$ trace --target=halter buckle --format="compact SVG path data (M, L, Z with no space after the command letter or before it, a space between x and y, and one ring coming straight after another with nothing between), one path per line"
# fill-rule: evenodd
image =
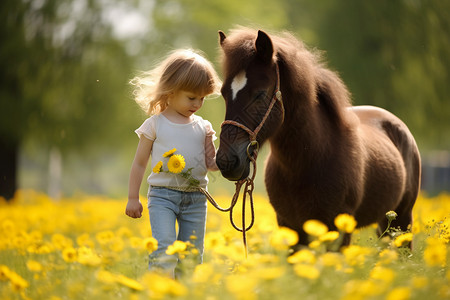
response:
M250 141L250 142L247 147L247 155L250 160L254 159L253 158L251 154L250 153L250 147L255 147L255 149L253 151L257 153L259 150L259 142L255 140L254 140Z

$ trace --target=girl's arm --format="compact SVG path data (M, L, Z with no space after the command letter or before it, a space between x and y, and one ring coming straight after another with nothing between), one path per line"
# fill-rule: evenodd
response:
M211 134L210 136L206 136L205 141L205 156L206 166L208 171L217 171L220 169L217 167L216 160L216 151L213 140L213 136Z
M133 218L140 218L142 215L143 208L141 203L139 199L139 192L141 184L151 152L153 144L153 141L147 138L143 135L141 135L134 160L132 164L129 181L129 187L128 202L126 208L126 215Z

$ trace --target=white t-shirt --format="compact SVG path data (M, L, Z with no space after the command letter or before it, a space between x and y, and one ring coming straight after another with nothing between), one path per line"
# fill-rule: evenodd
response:
M210 122L204 119L199 116L193 115L193 121L188 124L180 124L174 123L169 120L162 114L156 114L145 120L143 124L135 131L139 138L143 135L147 138L153 141L151 165L152 170L159 161L163 161L163 169L167 171L167 163L169 159L161 156L166 152L175 148L178 150L174 154L180 154L184 157L186 165L183 171L193 168L191 174L196 179L200 181L200 187L206 188L208 182L207 173L207 169L205 161L205 140L206 136L213 136L213 141L217 138ZM157 173L152 172L147 181L150 186L157 186L180 189L187 188L190 184L181 175L163 172Z

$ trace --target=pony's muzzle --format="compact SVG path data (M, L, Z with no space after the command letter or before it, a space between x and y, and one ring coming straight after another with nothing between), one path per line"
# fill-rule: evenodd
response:
M218 167L221 172L222 176L231 181L237 181L246 178L249 174L249 160L247 156L246 150L243 151L243 155L239 155L236 153L232 153L224 151L219 147L216 157L216 162Z

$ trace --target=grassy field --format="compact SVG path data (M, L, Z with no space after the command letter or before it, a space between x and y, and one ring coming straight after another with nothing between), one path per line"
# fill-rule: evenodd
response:
M310 221L311 245L293 254L289 247L298 237L290 230L277 227L273 210L265 197L255 195L256 222L248 234L248 257L245 256L241 235L231 227L228 215L209 207L205 245L204 264L196 266L193 272L174 280L157 273L147 272L148 254L156 245L151 237L147 210L141 219L135 220L124 216L126 199L109 199L99 196L78 196L56 202L44 195L33 191L20 191L12 202L0 201L0 296L4 299L242 299L450 299L450 270L448 266L450 251L450 195L443 195L432 198L420 196L415 207L412 233L392 232L397 235L393 240L386 236L379 241L374 226L354 231L351 245L339 252L327 252L339 239L339 233L327 231L320 223ZM171 250L181 258L186 269L192 264L195 253L189 244L176 244ZM352 231L351 219L340 220L342 231ZM231 198L222 195L218 201L225 206ZM412 251L404 247L412 238L414 246ZM147 201L142 199L144 207Z

